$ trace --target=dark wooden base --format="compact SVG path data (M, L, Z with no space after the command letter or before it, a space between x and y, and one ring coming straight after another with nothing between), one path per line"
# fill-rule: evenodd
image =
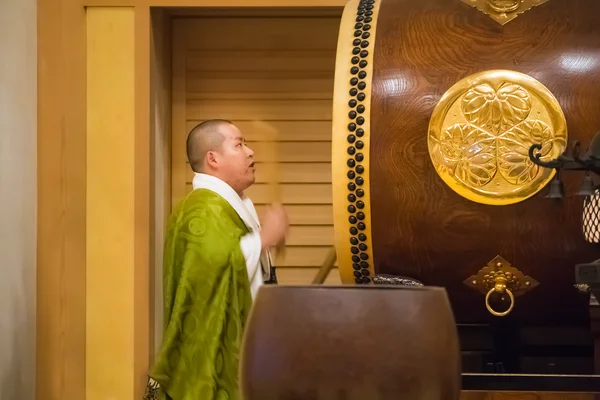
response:
M600 305L593 294L590 299L590 323L592 338L594 345L594 359L595 363L594 372L598 374L600 371Z
M494 392L512 392L509 399L593 399L600 398L600 305L593 294L590 300L590 329L583 326L544 327L518 325L509 319L499 319L492 324L458 324L463 360L462 389L470 392L462 398L471 400L500 399ZM536 392L534 397L523 393L523 397L517 396L515 392ZM561 393L555 395L549 393Z
M461 394L461 400L598 400L598 395L582 393L566 393L544 392L501 392L497 391L485 392L479 392L463 391Z
M594 349L594 338L588 326L524 326L509 318L501 318L489 324L458 324L458 330L461 343L462 359L462 369L463 373L549 375L591 375L595 374Z
M600 393L600 375L563 375L519 374L472 374L464 373L462 376L462 390L471 391L480 391L484 392L491 391L536 392L552 392L581 393Z

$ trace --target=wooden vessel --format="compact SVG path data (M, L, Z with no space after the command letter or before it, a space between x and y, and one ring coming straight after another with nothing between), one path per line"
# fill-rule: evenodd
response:
M246 330L241 359L241 384L242 398L250 400L279 399L337 399L458 400L460 395L460 362L458 341L455 324L445 291L441 288L361 287L323 287L319 286L301 287L270 286L261 288L255 301Z
M335 80L332 163L333 194L337 253L343 283L372 284L375 277L384 275L446 288L460 332L464 372L555 374L592 374L594 370L594 339L590 326L590 293L575 283L575 265L600 259L600 246L587 242L582 234L582 198L576 195L584 174L560 174L531 162L528 151L536 143L543 160L552 160L579 140L584 150L600 127L600 2L593 0L360 0L347 3L340 27ZM562 198L547 198L550 189L559 194L559 177L565 189Z

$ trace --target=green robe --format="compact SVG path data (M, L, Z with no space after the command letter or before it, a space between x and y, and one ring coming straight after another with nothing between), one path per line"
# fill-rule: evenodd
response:
M247 233L248 229L231 205L219 195L207 189L195 189L177 207L170 218L165 243L163 272L164 320L164 335L160 350L150 376L159 383L164 397L164 391L172 400L198 400L225 399L234 400L238 398L238 368L243 332L252 301L245 259L240 247L240 238Z

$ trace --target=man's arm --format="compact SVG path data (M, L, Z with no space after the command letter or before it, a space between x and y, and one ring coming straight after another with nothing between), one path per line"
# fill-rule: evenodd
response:
M242 237L240 241L240 245L246 261L249 279L252 281L258 267L261 254L264 250L270 247L274 247L284 239L287 232L288 226L287 216L282 206L274 206L269 209L266 214L262 223L262 228L260 233L256 232L250 233Z

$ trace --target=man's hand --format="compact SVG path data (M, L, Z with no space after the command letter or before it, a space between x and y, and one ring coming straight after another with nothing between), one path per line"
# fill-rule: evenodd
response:
M271 206L265 215L261 223L262 227L260 236L263 250L269 247L277 246L285 241L289 226L288 217L283 207L279 203Z

